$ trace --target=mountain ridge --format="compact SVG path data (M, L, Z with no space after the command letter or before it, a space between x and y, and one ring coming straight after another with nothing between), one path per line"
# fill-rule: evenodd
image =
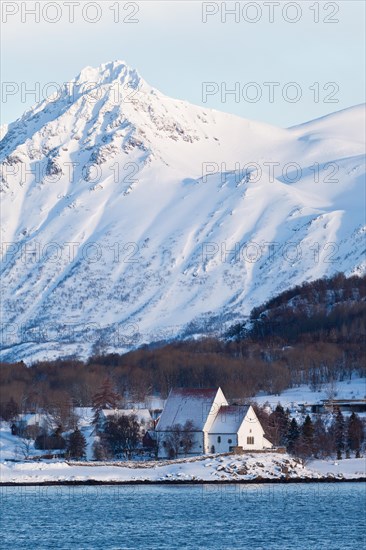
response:
M290 129L282 129L168 98L147 84L138 73L121 62L113 62L96 69L86 67L74 80L77 90L84 84L97 84L68 105L63 96L33 108L11 125L1 143L3 214L2 231L3 253L3 320L6 330L1 357L6 360L74 354L86 357L95 344L110 350L126 350L142 343L187 334L218 333L272 295L293 285L341 271L347 274L364 273L363 249L364 219L362 211L364 167L362 132L363 106L357 106ZM123 85L116 96L107 75ZM124 101L126 78L128 85L128 101Z

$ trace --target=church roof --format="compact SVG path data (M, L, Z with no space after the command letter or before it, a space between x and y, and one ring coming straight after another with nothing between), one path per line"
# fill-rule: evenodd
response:
M211 434L229 434L237 433L247 414L249 409L249 405L244 406L236 405L229 406L221 406L213 423L210 430Z
M180 424L182 427L188 421L192 421L195 430L201 431L204 427L218 391L218 389L189 389L183 388L181 389L172 389L169 395L156 428L157 431L169 431L173 425Z

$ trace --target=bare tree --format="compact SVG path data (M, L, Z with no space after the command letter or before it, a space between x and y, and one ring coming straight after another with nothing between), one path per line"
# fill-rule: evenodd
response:
M62 431L75 430L78 424L78 417L75 412L73 405L70 399L65 399L64 401L60 401L46 407L45 410L47 413L47 426L49 430L57 426L61 427Z
M114 415L108 419L105 425L102 440L106 439L109 447L115 456L125 455L127 458L131 458L133 452L140 442L140 425L137 419L136 415L124 415L118 416Z
M187 420L183 427L180 444L182 448L185 455L187 455L191 450L193 446L193 437L194 425L193 421L189 420Z
M24 437L20 437L17 445L15 451L16 455L26 460L30 459L30 452L33 445L33 441L29 438Z
M326 398L330 401L331 401L335 399L338 393L337 384L337 382L333 377L326 386L325 388L325 392Z
M182 441L183 431L181 424L176 424L171 427L171 430L168 435L165 441L167 450L168 450L168 454L170 458L175 458L178 456Z

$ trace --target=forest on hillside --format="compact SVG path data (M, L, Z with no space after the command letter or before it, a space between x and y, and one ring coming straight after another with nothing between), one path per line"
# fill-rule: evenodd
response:
M250 399L260 390L277 395L287 388L306 383L314 389L320 389L324 384L349 378L355 373L359 376L366 376L364 349L366 330L366 277L336 275L331 278L307 283L285 292L252 311L249 321L232 327L225 338L206 338L196 341L178 341L157 347L147 346L122 355L116 353L91 357L86 361L70 358L54 361L42 361L29 366L22 362L0 364L1 403L6 403L11 397L22 410L35 410L57 403L68 402L76 406L90 406L94 394L106 378L111 380L116 390L126 402L142 400L148 395L156 394L166 397L172 387L221 387L230 399Z

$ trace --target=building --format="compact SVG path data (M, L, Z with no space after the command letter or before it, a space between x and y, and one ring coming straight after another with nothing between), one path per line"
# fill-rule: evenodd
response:
M318 403L313 404L308 406L309 411L313 413L333 413L339 410L345 413L366 413L366 399L325 399Z
M56 430L57 424L52 418L49 414L43 413L28 413L18 415L17 419L12 423L11 428L12 434L20 436L33 434L32 435L36 436L42 431Z
M235 448L243 450L261 450L273 447L269 440L265 438L265 433L251 405L243 406L233 406L222 406L219 410L208 434L208 446L211 453L220 453L229 452Z
M261 450L271 448L272 444L265 438L264 431L251 405L243 406L229 405L221 389L217 389L175 389L171 390L155 430L158 447L158 456L164 458L171 456L190 454L192 455L214 453L223 453L235 450ZM187 437L190 444L186 446Z

